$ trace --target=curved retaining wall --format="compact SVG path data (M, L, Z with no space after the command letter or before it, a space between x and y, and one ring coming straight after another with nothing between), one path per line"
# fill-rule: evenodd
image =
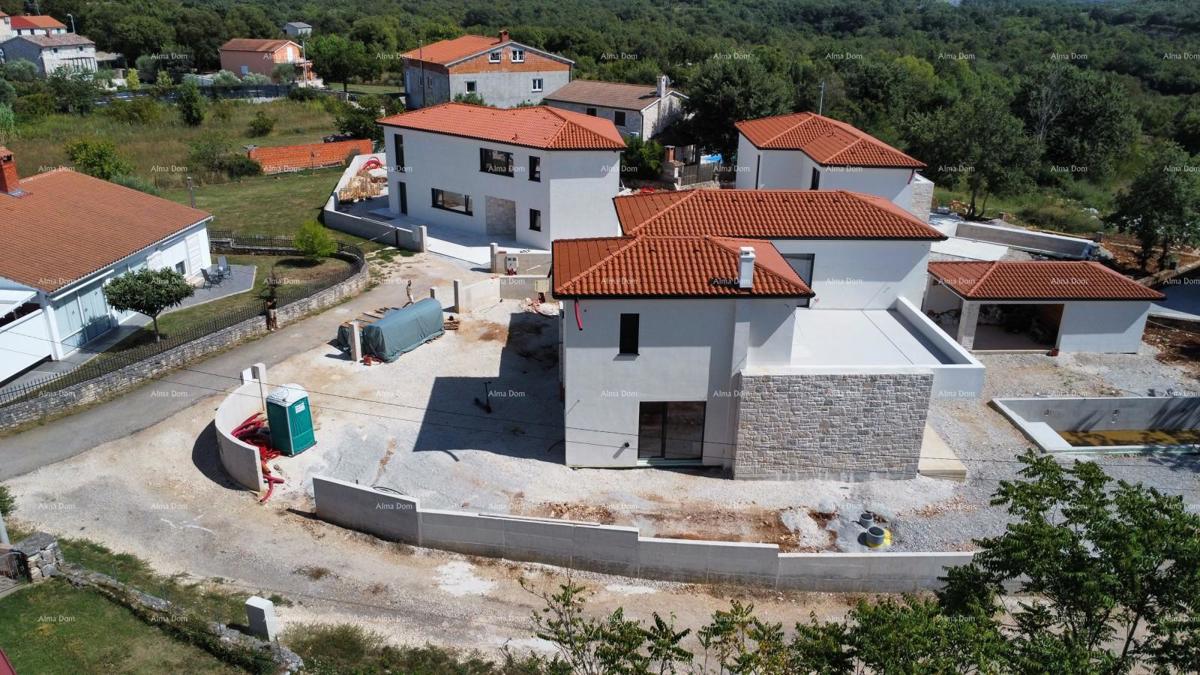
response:
M426 509L420 507L418 500L335 479L315 476L313 486L317 517L328 522L390 540L463 553L541 563L633 577L707 583L737 583L774 588L826 592L906 592L939 588L946 569L971 562L971 552L781 553L775 544L688 540L642 537L636 528L572 521Z
M218 407L214 419L220 462L228 474L239 484L256 492L261 489L263 482L260 459L257 448L234 437L231 432L250 416L263 410L261 385L259 379L247 379L243 377L243 382L224 399ZM255 368L258 378L265 378L265 369L258 363Z

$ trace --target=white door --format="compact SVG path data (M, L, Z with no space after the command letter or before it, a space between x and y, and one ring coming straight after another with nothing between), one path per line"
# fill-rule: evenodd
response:
M188 262L187 275L195 275L203 266L203 253L200 241L200 235L196 234L187 237L186 242L187 256Z

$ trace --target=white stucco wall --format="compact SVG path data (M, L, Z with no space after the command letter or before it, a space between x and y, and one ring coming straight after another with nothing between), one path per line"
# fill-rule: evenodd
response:
M587 114L588 108L595 108L596 116L613 121L616 125L615 114L618 110L626 112L626 125L617 125L618 130L623 134L635 133L644 138L651 138L660 133L683 114L681 97L673 94L661 99L655 100L643 109L633 110L600 105L550 100L544 101L548 105L562 109Z
M1057 346L1063 352L1135 353L1139 349L1150 306L1148 301L1075 301L1065 303Z
M612 200L619 190L619 151L550 151L466 138L386 127L385 138L389 176L389 207L399 214L399 182L406 184L408 216L432 225L452 227L482 234L487 231L486 204L488 196L514 201L516 206L515 240L531 248L548 249L553 239L605 236L617 236L619 228ZM514 175L510 177L480 172L480 147L513 153ZM432 207L433 188L471 195L473 214L467 215ZM398 134L403 137L405 172L397 172L394 138ZM541 181L530 181L528 171L530 155L541 158ZM529 230L529 209L541 211L541 232Z
M0 327L0 383L39 362L53 356L52 339L44 310L39 310Z
M914 304L920 306L926 283L926 274L930 245L928 241L864 240L773 240L773 244L784 256L795 254L814 254L812 288L817 296L811 300L811 307L823 309L890 309L898 297L904 297Z

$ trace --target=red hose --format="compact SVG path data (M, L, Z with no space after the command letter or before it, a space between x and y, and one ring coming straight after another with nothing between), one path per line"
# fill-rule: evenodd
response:
M574 299L574 307L575 315L577 323L578 330L583 331L583 326L582 319L580 309L580 304L578 299Z

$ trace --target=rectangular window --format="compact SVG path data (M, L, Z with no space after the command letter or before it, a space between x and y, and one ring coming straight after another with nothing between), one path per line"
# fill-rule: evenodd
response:
M477 89L477 81L466 81L465 86L466 84L466 93L476 93Z
M392 134L392 140L393 144L392 153L395 160L395 170L402 173L406 171L405 166L404 145L403 134Z
M185 262L180 261L175 264L175 271L181 274L186 274L186 266Z
M636 355L638 353L639 341L639 319L640 315L635 313L621 313L620 318L619 353L624 354Z
M511 52L511 61L514 63L523 63L525 59L524 49L518 49L514 48Z
M706 403L700 402L643 402L639 403L638 456L642 459L697 459L703 457L703 445Z
M614 124L619 127L623 127L626 126L626 113L623 111L614 111Z
M489 53L489 63L501 63L501 51L494 51Z
M529 156L529 181L541 182L540 162L540 158L535 156Z
M470 195L468 195L437 189L432 190L432 207L455 212L467 215L473 215Z
M812 170L811 176L810 189L815 190L819 189L820 181L820 173L818 169L814 167Z
M543 78L532 78L532 86L531 90L534 92L541 92L543 89Z
M480 172L512 177L513 175L513 153L484 148L480 148Z
M529 229L533 231L541 231L541 212L536 209L529 209Z
M597 116L597 109L593 107L588 107L585 111L587 115L592 116Z

